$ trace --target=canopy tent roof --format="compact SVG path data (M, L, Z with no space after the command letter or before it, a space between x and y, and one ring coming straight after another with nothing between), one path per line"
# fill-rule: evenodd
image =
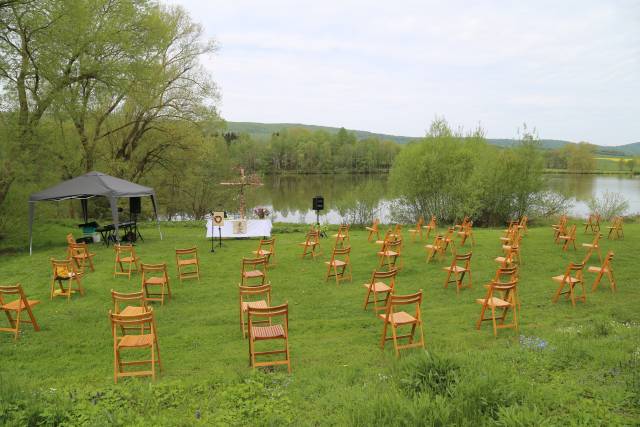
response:
M58 201L68 199L81 198L89 198L97 196L114 197L130 197L151 196L155 194L154 189L98 172L88 172L90 173L63 182L55 186L31 195L28 201L32 202L49 200Z
M118 221L117 198L125 198L149 196L152 202L156 221L158 221L155 191L151 188L98 172L90 172L84 175L63 182L55 186L31 195L29 199L29 232L30 254L32 253L32 228L36 202L43 201L60 201L70 199L81 199L83 211L86 220L87 205L85 200L97 196L107 197L110 203L116 236L118 236ZM162 232L159 236L162 240Z

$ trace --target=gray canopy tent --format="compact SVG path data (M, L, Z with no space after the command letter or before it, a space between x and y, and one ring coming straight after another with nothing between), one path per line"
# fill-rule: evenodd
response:
M117 198L125 198L149 196L153 205L154 213L160 235L161 241L163 236L159 226L155 194L154 189L98 172L91 172L61 183L53 187L31 195L29 199L29 233L30 255L32 251L32 229L36 202L43 201L59 201L71 199L80 199L82 203L83 217L87 223L87 199L99 196L105 197L109 199L112 215L113 224L115 228L115 235L118 236L118 226L119 220L117 204Z

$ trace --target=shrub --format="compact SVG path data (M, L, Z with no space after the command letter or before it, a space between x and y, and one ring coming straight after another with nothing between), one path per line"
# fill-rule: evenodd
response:
M601 198L593 197L586 203L592 213L599 214L602 219L609 220L614 217L623 215L629 209L629 203L620 193L605 191Z
M445 396L449 397L453 395L454 390L459 380L459 366L453 360L438 357L429 352L419 354L420 356L405 360L401 367L400 376L400 385L405 392L410 395L417 395L427 391L432 394Z

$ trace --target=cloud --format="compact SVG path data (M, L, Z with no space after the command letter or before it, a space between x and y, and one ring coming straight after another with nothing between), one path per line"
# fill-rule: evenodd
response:
M173 0L187 9L220 45L219 53L205 63L223 92L221 111L228 120L323 124L406 135L422 135L435 115L445 115L452 124L471 128L482 121L490 137L512 137L523 121L538 128L541 136L616 145L640 140L640 120L628 120L640 116L640 3L585 1L520 3L498 1L476 2L446 2L401 1L391 2L351 1L298 2L294 1L269 2Z

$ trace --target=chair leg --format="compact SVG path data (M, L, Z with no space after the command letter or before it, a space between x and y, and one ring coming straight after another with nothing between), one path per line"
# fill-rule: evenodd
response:
M476 328L478 331L481 327L482 321L484 320L484 316L486 308L487 307L486 302L482 305L480 316L476 324Z
M492 322L493 326L494 336L497 337L497 329L495 312L495 308L492 304L491 308L492 314L491 313L492 318Z
M565 282L562 282L559 286L553 298L552 297L552 302L555 303L557 302L561 294L562 289L564 288Z
M398 341L397 334L397 329L396 325L392 323L391 325L394 348L396 356L397 357L399 357L400 353L399 354L398 344L397 339Z
M595 292L597 289L604 273L603 271L599 271L597 275L591 290L593 292Z
M384 322L383 331L381 341L381 348L384 349L385 344L386 340L388 323L385 318Z

